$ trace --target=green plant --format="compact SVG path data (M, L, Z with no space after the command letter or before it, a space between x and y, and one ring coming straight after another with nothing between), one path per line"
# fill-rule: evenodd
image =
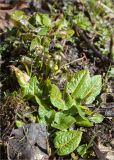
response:
M89 33L91 41L92 42L94 43L96 47L100 50L102 54L107 55L110 53L109 45L110 39L113 34L114 30L114 27L112 23L111 17L114 17L114 11L113 13L114 7L112 1L108 0L101 0L103 1L96 0L98 1L90 0L86 0L88 1L83 1L79 2L82 3L79 5L83 8L80 9L75 5L74 6L70 3L65 4L64 9L64 13L67 18L67 15L71 17L74 22L75 23L76 23L78 27L88 34ZM78 9L78 11L77 12L77 7ZM113 55L112 56L113 58Z
M101 123L104 117L100 114L94 113L88 109L85 105L88 104L92 103L95 99L97 95L99 95L102 86L101 77L100 75L96 75L92 77L91 78L88 70L82 70L75 73L70 80L71 81L66 82L64 89L63 94L61 92L58 87L54 84L53 84L48 80L45 81L43 85L39 83L38 84L37 78L33 77L30 77L29 81L22 81L24 76L20 70L20 73L21 74L17 74L17 70L19 72L15 67L11 68L13 69L16 75L18 81L21 87L22 93L24 97L30 100L34 98L34 103L37 103L38 107L38 111L39 121L40 123L44 123L48 126L49 132L55 132L55 137L53 142L56 149L57 154L60 155L65 155L69 154L75 150L79 145L81 141L83 131L80 127L90 127L94 125L94 123ZM79 126L79 130L71 129L71 127L73 124L77 126ZM81 152L79 148L78 147L78 152L83 156L83 152L82 155Z
M33 70L38 70L38 77L43 78L51 77L51 74L54 74L59 70L61 62L63 51L64 53L64 47L66 42L72 41L72 37L74 33L74 32L70 24L66 19L62 13L58 18L57 18L53 16L48 17L50 16L47 14L39 13L35 13L32 15L28 16L22 11L17 10L11 14L11 18L14 24L15 37L16 38L12 40L11 46L13 46L13 52L17 51L17 60L26 67L31 68L30 64L31 62L33 72L35 71ZM5 47L8 47L3 45L2 43L3 47L1 45L1 47L3 51ZM20 55L20 52L18 55L18 50L22 51ZM22 54L23 52L23 48L24 50L25 55ZM11 36L13 36L13 29L11 33L12 34ZM9 38L10 39L10 35Z

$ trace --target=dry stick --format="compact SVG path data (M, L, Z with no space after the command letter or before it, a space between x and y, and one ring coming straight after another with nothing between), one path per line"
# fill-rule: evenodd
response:
M84 56L78 59L76 59L72 61L62 65L60 68L60 69L64 67L74 63L77 62L78 62L84 59L86 57Z
M8 4L0 3L0 12L1 10L4 11L12 10L16 5L15 3L11 4Z
M93 142L92 145L93 143L92 147L95 153L99 160L106 160L105 156L104 155L97 146L97 145L93 140ZM90 140L90 136L86 134L84 134L84 136L88 143Z
M0 3L0 11L1 13L4 12L2 13L6 12L10 12L16 9L21 9L29 7L28 6L28 4L22 0L17 0L19 1L12 3L14 4L8 4Z
M78 24L75 24L71 18L72 17L68 17L68 19L72 25L76 35L77 35L77 32L83 41L84 40L89 48L92 49L93 53L94 56L100 58L103 62L113 64L114 66L114 61L105 56L103 56L101 52L97 50L93 44L92 45L90 41L83 32L77 25Z
M9 8L7 9L11 8L11 5L9 4L0 3L0 9L4 9Z
M92 146L96 155L99 159L100 160L106 160L105 156L104 155L97 146L98 145L94 142L93 141L93 146Z

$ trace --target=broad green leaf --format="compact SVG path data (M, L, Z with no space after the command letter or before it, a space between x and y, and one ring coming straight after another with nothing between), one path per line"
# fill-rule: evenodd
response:
M87 127L92 127L93 125L92 121L91 123L87 118L85 119L84 117L84 119L80 116L78 116L74 119L76 119L76 123L78 126Z
M48 15L48 14L37 13L36 16L35 14L37 24L43 26L47 26L47 27L51 25L51 20Z
M98 113L94 113L90 118L89 116L89 120L95 123L101 123L103 121L104 117L104 116Z
M82 136L82 131L78 130L74 131L76 130L71 130L73 131L67 131L63 132L63 131L56 132L56 136L54 140L54 145L57 150L57 154L61 156L70 154L72 152L77 148L80 143Z
M71 126L75 121L75 118L69 115L63 114L65 113L57 112L55 115L53 123L52 122L51 126L60 130L65 130Z
M89 78L89 74L87 70L83 70L76 72L74 76L71 78L70 82L67 82L66 86L65 87L67 93L70 93L76 96L78 94L81 92L78 93L78 92L80 88L80 86L83 90L82 86L84 83L86 79L86 82Z
M47 14L42 14L42 21L43 25L48 26L52 25L51 24L51 20Z
M47 34L48 30L48 28L46 26L45 28L41 28L38 32L38 35L43 36Z
M86 91L83 95L84 100L85 98L85 103L88 104L92 103L95 99L97 95L99 95L101 91L102 84L102 80L100 75L96 75L91 78L91 82L90 82L89 86Z
M22 11L20 10L16 10L11 14L11 18L14 20L18 21L22 20L25 15L26 14Z
M35 16L37 24L42 25L42 18L40 14L38 12Z
M75 105L75 101L71 96L71 95L66 93L64 97L65 103L68 109L69 109L73 106Z
M40 44L40 40L37 38L35 38L31 41L30 50L31 51L35 49L36 49L36 46L37 48Z
M59 89L56 85L53 84L50 92L50 98L51 102L53 105L55 107L59 109L63 110L67 109L67 106L66 108L65 103L62 99L62 95Z
M87 148L88 150L87 145L88 144L83 144L81 145L77 148L78 155L79 154L83 159L84 156L87 152Z
M85 70L82 72L83 71L79 71L77 74L77 76L75 76L76 82L77 80L74 92L73 91L72 96L78 99L83 99L85 95L85 93L90 83L90 79L91 81L89 71ZM85 75L84 73L85 71Z
M97 76L90 77L89 71L85 70L84 70L77 72L70 81L66 84L66 88L65 88L67 93L71 93L71 95L75 98L80 100L84 100L85 103L88 104L92 103L95 99L98 94L100 93L102 84L101 76L99 75L95 75Z

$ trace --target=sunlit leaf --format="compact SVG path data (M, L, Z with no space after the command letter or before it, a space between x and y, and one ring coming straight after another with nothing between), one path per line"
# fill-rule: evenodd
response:
M47 34L48 30L48 28L46 26L45 28L41 28L38 32L38 36L39 35L43 36Z
M67 93L72 93L75 97L77 95L80 87L82 88L82 86L84 83L85 80L86 82L89 78L89 75L87 70L83 70L76 72L74 76L73 76L69 82L68 81L65 87Z
M51 20L48 15L48 14L37 13L35 16L36 16L36 20L37 24L44 26L50 26L51 24Z
M17 21L22 20L25 15L26 14L22 11L20 10L16 10L11 14L11 18Z
M51 102L53 105L55 107L59 109L63 110L67 109L65 103L62 98L62 95L59 89L56 85L53 84L50 92L50 98Z
M66 83L65 89L67 93L71 93L72 97L73 97L81 101L82 100L87 104L89 104L93 102L98 94L101 92L102 82L101 76L100 75L96 75L92 77L90 77L89 71L85 70L81 70L83 71L79 71L76 73L75 74L67 84Z
M91 81L88 88L87 89L84 96L87 97L85 99L85 103L88 104L92 103L95 99L97 95L99 95L101 91L102 83L101 75L96 75L92 77L91 80Z
M104 117L104 116L98 113L94 113L93 115L89 117L89 120L95 123L101 123L103 121Z
M42 14L42 21L43 25L48 26L52 25L51 24L51 20L47 14Z
M79 130L74 130L70 131L66 131L64 132L62 131L56 132L56 136L54 140L54 145L57 150L56 150L58 155L67 155L74 151L78 146L80 143L82 135L82 132Z
M37 24L42 25L42 21L41 16L38 12L35 16Z
M89 85L91 78L90 80L90 76L89 71L85 70L81 71L80 71L76 73L74 79L75 77L75 84L76 82L74 93L73 91L72 96L78 99L83 99L85 95L85 93Z

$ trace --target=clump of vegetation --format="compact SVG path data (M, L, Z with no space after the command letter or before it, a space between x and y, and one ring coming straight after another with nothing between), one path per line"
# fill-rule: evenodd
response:
M21 11L16 11L10 16L13 21L15 25L15 29L10 32L11 36L9 34L9 36L1 46L2 50L2 55L5 47L5 53L9 46L7 43L10 43L10 47L12 48L12 52L17 52L16 56L18 56L16 58L18 62L24 65L27 70L31 68L31 67L38 71L38 75L42 76L43 78L48 77L49 77L51 73L56 73L56 71L58 71L60 67L61 59L64 49L65 43L72 40L71 38L74 33L73 29L72 29L70 24L65 18L62 14L58 17L56 16L50 17L46 14L38 13L33 13L35 14L29 16L25 15L25 13ZM25 55L23 55L23 52L25 52Z
M67 82L66 82L63 93L62 94L60 90L59 89L55 84L51 84L50 80L47 80L42 84L39 83L36 77L30 77L25 73L24 73L15 67L11 66L13 71L15 72L16 76L21 88L21 92L24 98L27 99L32 100L33 103L38 105L38 118L39 118L38 122L46 124L49 130L50 134L54 132L55 133L55 137L53 141L56 151L58 155L67 155L74 151L77 148L78 153L83 157L86 152L88 148L88 144L84 144L81 146L79 146L81 139L83 131L82 127L91 127L96 123L101 123L104 117L101 115L97 113L91 112L87 106L86 108L86 104L90 104L95 100L96 96L100 93L102 85L102 80L100 75L97 75L92 77L91 78L88 70L83 70L78 72L73 75L71 79ZM71 127L74 123L78 127L78 129L73 128L72 130ZM83 147L83 153L82 151L81 147L82 149Z

